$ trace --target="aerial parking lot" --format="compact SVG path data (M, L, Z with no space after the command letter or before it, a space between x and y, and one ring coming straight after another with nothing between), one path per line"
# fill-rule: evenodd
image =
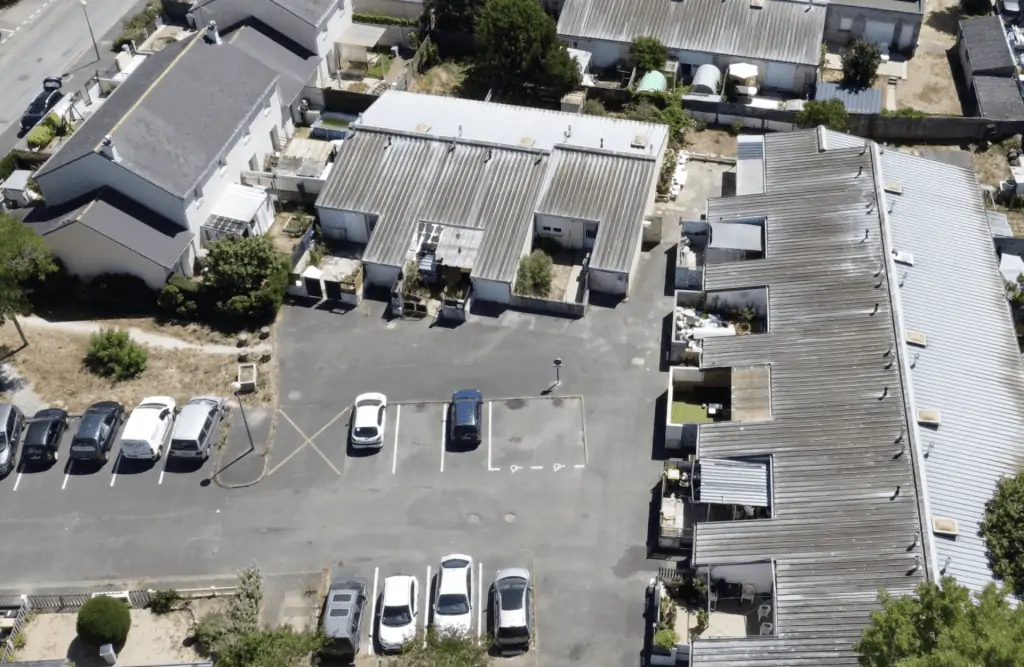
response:
M594 308L580 321L508 312L496 317L479 315L457 328L431 327L428 321L388 321L383 302L367 301L347 313L287 306L277 330L280 398L262 480L252 486L228 490L210 481L222 460L179 464L166 456L154 464L123 460L116 447L103 467L69 464L65 440L58 463L45 470L15 470L0 482L9 588L21 593L123 584L159 587L159 581L203 581L228 578L254 560L268 578L324 570L354 572L381 587L387 577L403 573L419 578L422 609L428 609L429 584L445 554L465 554L474 558L474 634L489 635L488 590L497 569L523 566L533 574L537 630L531 650L513 661L538 666L590 660L632 665L641 652L644 629L643 591L658 564L647 559L649 491L659 472L652 456L655 402L665 389L660 372L662 323L672 304L665 292L665 250L660 247L642 255L637 284L629 302ZM349 445L353 402L367 391L387 396L382 442L379 450L355 450ZM449 438L452 393L466 388L481 392L479 443L466 446ZM560 384L554 387L553 359L563 359Z

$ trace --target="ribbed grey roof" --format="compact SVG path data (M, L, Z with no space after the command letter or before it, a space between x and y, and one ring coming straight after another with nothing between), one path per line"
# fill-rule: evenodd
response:
M457 145L428 138L411 137L361 129L342 146L335 168L317 202L318 207L367 213L379 216L362 261L398 266L403 264L419 221L426 221L486 229L484 240L471 272L474 277L510 282L514 278L527 234L531 233L533 210L544 176L547 158L539 152L509 150L462 143Z
M768 466L767 462L754 462L725 459L704 458L699 460L700 466L700 501L704 503L730 504L757 507L769 507Z
M656 178L656 159L645 156L638 157L560 149L553 154L546 190L537 207L537 213L598 222L598 229L590 264L591 269L619 272L628 272L639 243L646 206Z
M574 37L628 43L639 37L654 37L668 48L756 59L813 65L819 64L826 9L826 4L794 0L765 0L761 8L754 8L749 0L566 0L559 17L558 34L569 40Z
M914 266L898 265L902 327L927 335L927 346L906 345L906 355L915 360L910 374L915 409L939 409L942 423L936 428L920 426L920 448L930 451L926 458L927 495L932 517L955 518L960 530L955 539L937 537L934 541L938 568L950 557L946 573L976 592L992 581L983 540L977 535L985 506L1000 478L1024 470L1024 379L1018 347L975 172L887 149L881 158L885 180L902 186L902 194L886 193L894 248L912 253Z
M762 135L739 135L737 138L736 195L755 194L760 194L764 192L764 141Z
M839 82L818 82L815 91L815 101L823 101L837 99L841 101L848 112L862 114L880 114L883 107L882 90L875 88L853 89L845 87Z
M772 420L759 422L721 422L699 426L697 458L772 457L773 519L697 524L693 560L696 565L753 562L770 558L776 562L775 637L695 642L691 662L695 667L726 666L791 667L795 665L857 665L853 647L877 602L877 590L882 587L897 595L909 593L923 580L929 563L918 534L922 527L916 488L914 442L903 397L902 359L885 356L891 347L899 355L889 289L895 289L876 199L882 187L875 177L875 151L858 147L821 152L816 130L766 136L766 194L709 200L708 221L766 217L766 259L706 266L705 288L711 290L768 286L770 331L766 334L706 339L703 346L702 368L771 364ZM905 455L898 456L901 433L908 443Z

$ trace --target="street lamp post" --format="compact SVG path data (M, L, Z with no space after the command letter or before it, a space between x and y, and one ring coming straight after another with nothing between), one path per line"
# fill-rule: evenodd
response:
M82 6L90 36L94 49L96 60L98 63L100 60L100 55L97 44L88 14L87 7L88 5L86 0L80 0L80 5Z
M556 379L555 383L552 388L556 387L560 385L560 370L562 366L562 358L556 358L553 362L554 367L556 372Z

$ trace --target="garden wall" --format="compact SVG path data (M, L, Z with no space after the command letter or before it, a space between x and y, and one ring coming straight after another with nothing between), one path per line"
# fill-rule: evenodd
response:
M512 293L509 305L514 309L534 313L574 318L583 317L586 311L586 305L589 292L584 292L582 301L578 303L549 299L543 297L519 295Z

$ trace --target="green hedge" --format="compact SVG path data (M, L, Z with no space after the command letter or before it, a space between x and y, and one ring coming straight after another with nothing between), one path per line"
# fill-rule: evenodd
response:
M29 132L26 138L26 143L30 148L41 149L47 146L53 139L55 135L53 128L45 122L37 125Z
M418 21L414 19L401 18L378 14L365 14L357 13L352 16L354 22L359 23L381 25L389 26L388 25L412 27L418 26Z
M138 45L146 38L146 27L155 22L162 12L161 2L150 2L143 10L124 23L121 34L113 41L111 51L120 52L123 45L128 44L133 41Z

